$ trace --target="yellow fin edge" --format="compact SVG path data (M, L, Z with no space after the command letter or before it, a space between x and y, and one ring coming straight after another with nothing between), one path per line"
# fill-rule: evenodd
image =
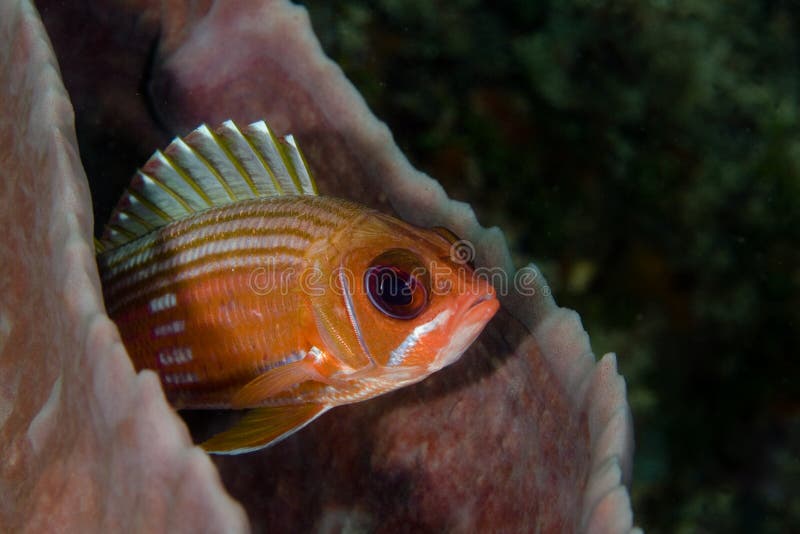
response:
M163 150L157 150L136 174L112 213L101 238L94 241L97 253L126 244L160 227L200 211L242 200L285 195L317 195L317 188L306 160L292 134L279 139L264 121L257 121L242 129L229 120L213 129L204 124L182 137L177 137Z
M214 436L201 444L202 448L211 454L224 454L231 455L252 452L274 444L296 432L310 423L330 408L330 406L319 404L308 403L293 405L260 407L249 411L245 416L229 429Z

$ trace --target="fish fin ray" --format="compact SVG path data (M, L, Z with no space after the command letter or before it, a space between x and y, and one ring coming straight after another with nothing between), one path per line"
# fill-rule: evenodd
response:
M201 211L243 200L285 195L317 195L317 189L309 168L294 138L290 134L280 140L262 120L241 129L231 121L226 121L213 131L205 123L182 138L177 136L164 150L157 150L135 175L113 212L99 241L103 251L126 244L156 229Z
M306 358L301 360L283 365L266 371L243 386L231 399L231 407L236 408L244 408L251 407L296 385L310 380L314 380L326 383L330 381Z
M206 451L213 454L237 454L254 451L276 443L304 427L328 410L329 406L321 404L309 403L305 404L261 407L251 410L238 422L227 430L215 435L200 445Z

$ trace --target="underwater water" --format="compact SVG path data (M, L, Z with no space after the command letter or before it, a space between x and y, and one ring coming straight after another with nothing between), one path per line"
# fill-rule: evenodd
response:
M632 498L636 522L649 532L784 532L800 530L800 399L797 382L800 365L794 355L800 337L800 7L794 2L751 1L597 2L408 2L388 1L307 2L315 28L328 54L342 66L415 164L442 182L452 196L472 203L484 225L498 224L509 238L519 263L532 260L542 267L559 303L579 311L596 353L617 352L634 418L636 444Z

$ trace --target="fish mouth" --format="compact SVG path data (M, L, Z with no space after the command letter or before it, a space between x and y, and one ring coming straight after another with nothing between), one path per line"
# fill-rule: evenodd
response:
M495 314L498 311L500 304L494 291L488 291L476 299L470 304L465 313L469 321L479 321L488 322Z
M471 304L468 309L471 309L485 302L492 300L496 300L495 292L491 291L493 292L488 292L483 295L477 299L473 302Z
M456 361L478 337L486 325L499 309L500 303L492 289L472 301L457 321L453 334L446 348L440 351L435 359L429 367L430 372L438 370Z

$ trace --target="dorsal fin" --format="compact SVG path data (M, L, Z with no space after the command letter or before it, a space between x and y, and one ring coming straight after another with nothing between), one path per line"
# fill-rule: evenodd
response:
M242 200L283 195L317 195L316 186L299 148L291 135L278 139L263 120L241 129L229 119L213 131L205 123L183 138L177 137L162 151L156 151L136 174L114 210L100 240L95 241L97 253L122 245L165 225L200 211Z

